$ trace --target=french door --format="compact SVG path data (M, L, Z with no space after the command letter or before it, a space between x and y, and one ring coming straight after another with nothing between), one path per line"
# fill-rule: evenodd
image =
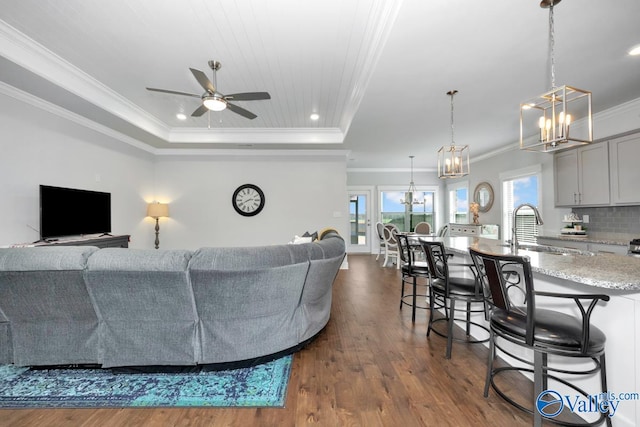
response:
M348 188L349 208L349 235L347 241L347 253L371 253L372 246L371 241L374 236L372 230L371 218L372 212L371 208L372 188L359 189L355 188Z

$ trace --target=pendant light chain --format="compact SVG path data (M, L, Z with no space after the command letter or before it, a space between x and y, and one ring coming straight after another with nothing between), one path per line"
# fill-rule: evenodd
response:
M555 42L554 19L554 15L553 11L554 7L553 5L554 1L551 1L549 8L549 44L550 66L551 89L556 89L555 80Z
M412 184L414 183L413 170L413 163L414 155L410 156L411 162L411 176L410 183Z
M455 147L454 128L454 96L457 92L457 90L453 90L446 93L451 96L449 97L451 98L450 102L451 108L450 106L451 114L450 120L451 122L451 145Z

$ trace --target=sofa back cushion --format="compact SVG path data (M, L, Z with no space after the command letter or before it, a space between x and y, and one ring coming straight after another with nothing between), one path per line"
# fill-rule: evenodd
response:
M217 363L244 360L277 352L297 345L299 336L296 315L309 265L306 250L295 249L292 244L267 247L228 248L202 248L195 252L190 264L189 270L201 325L201 363Z
M48 247L12 248L0 249L0 309L11 325L5 332L11 336L13 349L13 362L18 365L41 365L98 363L98 320L84 283L83 274L88 257L98 249L94 247L61 247Z
M91 254L98 250L98 247L86 246L48 246L46 247L4 248L0 248L0 271L42 271L85 270L88 258Z
M146 365L187 365L196 363L198 350L197 330L198 320L194 298L187 272L191 252L184 250L147 250L116 248L105 248L90 257L85 275L88 289L95 306L100 322L100 331L103 345L101 351L103 367Z
M325 326L329 319L331 308L333 283L345 256L345 243L338 233L332 230L322 232L322 240L309 244L313 246L310 252L310 267L301 299L297 322L300 329L300 341L304 341L314 336Z
M302 245L281 245L246 247L207 247L201 248L195 251L189 265L189 270L222 270L233 271L258 270L273 267L279 267L309 261L308 250L304 247L308 244Z
M323 254L322 258L326 259L338 257L343 257L345 254L345 243L342 237L336 232L327 232L323 237L323 239L317 242L316 245L321 248Z

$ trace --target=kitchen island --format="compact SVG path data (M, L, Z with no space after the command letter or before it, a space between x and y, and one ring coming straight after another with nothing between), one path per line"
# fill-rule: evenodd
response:
M569 293L602 293L610 296L610 302L600 302L592 314L592 323L602 330L607 336L606 348L608 391L618 394L629 393L630 399L620 402L612 419L614 426L640 426L640 332L640 258L604 253L588 255L548 253L525 250L519 250L517 255L528 256L531 262L536 290ZM482 251L500 254L510 254L512 250L502 242L490 239L463 237L428 238L442 241L448 251L470 262L468 251L469 247ZM561 305L552 300L539 298L536 303L538 307L550 308L578 315L578 310L573 302ZM584 390L595 395L600 392L599 377L595 376L577 382ZM473 320L484 322L482 315Z

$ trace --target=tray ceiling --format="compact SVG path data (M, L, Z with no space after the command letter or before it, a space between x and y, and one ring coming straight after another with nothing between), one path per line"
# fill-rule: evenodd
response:
M346 150L354 168L406 168L408 155L416 155L416 168L433 168L438 147L451 141L447 90L458 89L455 107L456 142L471 145L471 156L505 147L518 141L518 102L548 89L547 42L548 13L534 0L493 2L398 0L329 0L314 2L293 0L159 1L22 0L5 5L0 11L0 91L47 108L58 108L79 120L89 121L147 150L158 153L203 150ZM636 0L601 1L567 0L556 6L556 82L592 90L595 112L640 97L640 57L628 57L625 52L640 41L640 3ZM207 61L217 60L223 64L217 75L217 89L224 93L268 91L272 100L235 102L259 116L252 121L226 110L180 121L175 117L179 111L188 115L200 105L200 99L146 91L146 86L200 94L202 90L188 69L196 68L211 76ZM310 113L320 114L317 121L310 120Z

